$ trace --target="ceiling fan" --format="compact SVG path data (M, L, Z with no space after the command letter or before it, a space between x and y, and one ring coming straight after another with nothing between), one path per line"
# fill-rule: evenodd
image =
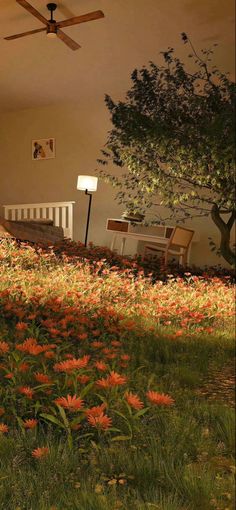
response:
M70 49L75 50L79 49L81 46L61 30L61 28L94 20L104 17L104 13L100 10L95 11L82 15L65 20L60 22L56 22L53 18L53 13L57 8L57 4L53 3L48 3L47 7L51 15L49 21L43 16L32 6L25 0L16 0L18 4L19 4L23 7L29 12L43 23L45 27L6 37L4 39L8 40L12 40L40 32L46 31L47 36L52 38L57 37L63 41Z

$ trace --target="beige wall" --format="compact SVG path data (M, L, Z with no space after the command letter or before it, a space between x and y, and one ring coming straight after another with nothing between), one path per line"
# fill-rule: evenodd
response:
M74 238L83 241L84 236L87 208L87 198L84 193L76 190L77 174L94 174L94 170L97 166L96 160L100 155L100 150L106 139L107 132L111 127L105 106L102 101L95 104L89 104L89 108L82 105L69 105L44 107L2 114L0 120L0 204L64 201L75 200L74 217ZM111 235L104 230L107 217L119 218L123 208L114 201L115 192L110 185L106 184L99 180L98 191L94 194L91 218L91 223L89 239L96 244L110 246ZM191 262L199 265L225 263L220 259L210 252L208 241L208 235L218 240L218 231L210 220L203 218L187 223L200 233L200 242L192 246ZM56 158L51 160L31 161L31 139L48 138L53 136L56 140ZM136 249L135 241L128 240L127 245L127 253L134 253Z

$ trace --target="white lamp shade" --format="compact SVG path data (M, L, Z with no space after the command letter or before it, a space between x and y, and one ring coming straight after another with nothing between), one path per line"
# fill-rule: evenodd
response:
M83 191L87 190L90 191L95 191L97 190L97 186L98 178L93 176L83 175L79 175L77 181L77 189Z

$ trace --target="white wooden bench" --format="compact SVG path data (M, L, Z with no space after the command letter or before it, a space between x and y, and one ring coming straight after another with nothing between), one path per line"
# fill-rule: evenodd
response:
M28 204L17 204L5 205L3 206L4 214L4 218L8 220L19 220L42 219L49 219L53 220L54 226L58 226L63 228L64 236L68 238L73 239L73 208L74 200L69 202L38 203Z

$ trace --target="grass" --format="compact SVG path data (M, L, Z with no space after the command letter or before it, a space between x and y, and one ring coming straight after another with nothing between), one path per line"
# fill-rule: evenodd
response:
M1 243L0 248L1 279L0 285L0 423L8 426L0 435L0 510L17 510L230 510L234 508L234 411L228 402L219 398L212 402L198 393L213 364L219 371L232 362L234 351L234 330L232 316L234 308L234 287L226 280L197 278L187 275L183 278L169 278L166 284L159 282L153 285L149 279L125 269L110 268L105 261L86 261L76 258L60 259L51 252L37 251L26 245L17 246L13 243ZM109 424L91 426L86 413L103 403L106 407L99 413L113 421ZM55 399L69 394L84 399L84 404L76 411L56 404ZM79 369L59 371L56 364L72 359L83 361ZM100 379L108 379L112 371L122 378L107 388L96 384ZM148 399L148 391L167 396L165 405L156 404ZM127 399L127 391L139 397L144 407L135 408ZM48 447L48 453L41 457L33 457L32 452L39 447ZM37 372L50 378L50 383L40 383L34 379ZM32 398L19 392L23 385L33 391ZM24 348L27 338L34 338L33 348ZM38 423L32 428L25 427L26 421L34 419ZM107 365L103 371L95 368L98 361Z

